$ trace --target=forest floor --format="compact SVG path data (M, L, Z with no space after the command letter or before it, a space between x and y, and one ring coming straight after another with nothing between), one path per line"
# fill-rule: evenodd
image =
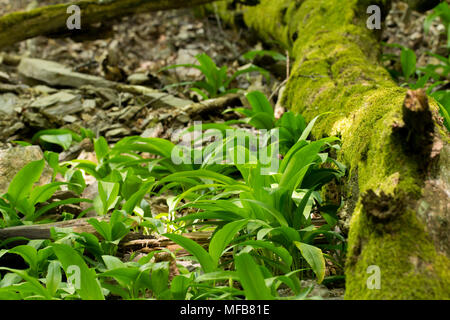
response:
M99 25L97 30L74 39L65 37L57 38L37 37L3 49L0 56L0 148L6 153L17 144L13 142L19 140L30 142L34 134L43 129L66 128L78 131L81 126L105 137L111 145L126 136L136 135L169 139L176 144L178 138L177 133L198 121L218 123L238 118L237 114L222 114L227 105L198 114L181 113L179 109L199 100L187 86L169 86L177 83L202 79L202 75L196 69L182 68L160 72L161 68L175 64L196 63L195 55L205 52L220 66L226 66L233 72L252 62L243 58L243 54L252 50L260 50L265 47L248 31L228 29L214 14L206 18L198 17L190 10L174 10L170 11L137 15ZM440 36L442 25L434 23L428 35L424 35L423 26L424 14L413 12L407 14L406 5L400 2L395 4L387 20L387 27L381 39L388 43L399 43L416 51L419 65L427 65L433 57L426 55L426 51L440 52L446 39ZM54 85L52 76L46 75L47 67L42 61L30 61L25 66L22 62L26 57L56 62L78 73L97 77L88 85L65 87ZM257 72L240 78L232 85L245 90L259 90L272 98L271 102L276 105L281 82L286 79L282 71L268 81ZM72 147L60 155L60 160L96 159L91 144ZM36 1L18 1L0 0L0 14L36 6ZM345 289L316 286L316 294L326 298L341 298ZM165 92L150 99L139 92L133 90L133 86L141 86ZM99 78L131 86L126 89L96 85ZM98 192L96 186L88 187L83 197L93 198ZM387 68L399 68L399 63L391 60L386 62ZM167 211L166 203L158 203L160 212ZM395 48L385 48L385 54L398 53ZM39 1L39 6L63 1ZM6 187L0 185L0 194Z

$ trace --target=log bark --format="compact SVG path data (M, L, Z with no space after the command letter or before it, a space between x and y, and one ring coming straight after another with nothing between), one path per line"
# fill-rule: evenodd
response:
M369 16L366 12L369 5L379 5L385 14L390 8L390 0L261 0L257 7L237 5L231 1L209 5L206 9L215 11L227 22L240 27L243 23L254 31L264 40L288 49L295 61L282 101L285 107L302 114L309 120L322 113L313 130L315 138L333 135L341 136L342 146L338 158L348 166L348 175L343 189L344 207L340 214L349 229L346 269L346 299L450 299L450 198L450 139L439 115L436 102L419 91L409 91L396 85L380 63L379 30L369 30L365 24Z
M67 8L72 5L77 5L81 11L81 29L86 28L86 26L100 22L106 22L118 18L139 13L182 8L188 7L192 7L215 1L217 0L81 0L64 4L52 5L38 8L24 12L15 12L5 15L0 18L0 48L10 45L20 41L42 35L68 31L66 24L72 13L67 13Z
M38 224L19 226L0 229L0 241L15 238L19 238L13 244L21 243L26 244L27 241L23 241L22 238L30 240L45 239L51 239L51 228L65 229L77 233L81 233L85 232L101 237L92 225L88 223L89 218L83 218L59 222L44 224ZM182 247L166 237L158 235L146 235L136 232L130 232L119 242L119 250L124 254L128 252L135 252L148 253L165 248L182 255L188 253ZM211 232L191 232L182 235L202 245L207 247L212 234ZM97 217L96 219L103 221L108 221L110 217Z
M59 228L66 228L78 233L85 232L95 234L95 229L86 221L91 218L83 218L81 219L77 219L65 221L46 224L39 224L19 226L0 229L0 241L3 240L15 237L23 237L31 240L36 239L50 239L51 237L50 231L52 227ZM109 220L105 217L103 218L97 218L100 220Z

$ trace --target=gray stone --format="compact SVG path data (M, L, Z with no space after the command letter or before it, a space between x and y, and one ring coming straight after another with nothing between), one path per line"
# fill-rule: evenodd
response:
M39 109L41 113L47 114L53 116L61 116L68 115L80 112L84 109L81 100L81 95L74 95L65 91L61 91L49 96L40 97L31 104L30 107Z
M145 84L149 79L146 73L136 73L131 75L127 78L127 82L133 85L138 85Z
M54 88L49 87L44 85L36 85L38 86L33 87L33 89L36 93L41 94L52 94L58 92L58 90Z
M121 128L113 129L106 132L105 137L108 139L112 138L117 137L127 136L131 134L131 133L130 129L122 127Z
M148 93L145 95L152 98L152 102L149 106L156 108L181 108L186 106L192 104L192 101L190 100L181 99L174 96L162 93L156 92L154 93Z
M145 129L144 131L140 136L144 138L154 138L158 137L163 133L164 129L161 123L157 123L154 127Z
M6 193L10 183L14 177L24 166L30 162L42 159L43 158L43 154L41 150L38 146L18 146L10 149L0 150L0 194ZM46 166L42 174L38 184L42 185L50 183L52 174L52 170Z
M63 121L64 121L68 123L73 123L79 119L75 117L70 115L67 115L63 117Z
M47 128L51 126L50 122L42 115L39 113L31 112L27 110L26 109L23 113L24 119L27 124L34 127L45 128Z
M121 111L119 116L119 120L124 121L128 121L132 119L143 107L141 106L131 106L127 107Z
M11 93L5 93L7 94L0 95L0 114L13 115L14 113L14 109L18 103L19 99L15 94Z
M96 100L94 99L88 99L83 101L83 107L84 111L89 112L95 110L96 106Z
M198 64L198 62L195 58L195 56L201 53L201 51L196 49L181 49L178 51L178 55L175 64ZM182 67L174 69L177 74L182 78L187 77L198 77L202 74L200 70L193 68L189 68Z
M115 83L96 76L75 72L72 71L65 66L55 62L45 60L29 58L22 58L18 68L18 70L21 75L34 80L40 81L53 86L65 86L78 88L87 85L92 85L96 87L113 87Z
M0 71L0 82L9 83L10 83L10 77L7 73L3 72Z

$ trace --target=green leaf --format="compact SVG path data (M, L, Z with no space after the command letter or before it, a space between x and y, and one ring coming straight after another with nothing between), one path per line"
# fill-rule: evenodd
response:
M165 234L163 235L180 245L195 257L197 258L205 273L211 272L215 270L215 264L212 258L205 249L198 244L194 241L188 238L175 234Z
M75 289L83 300L104 300L104 296L100 285L96 277L95 270L89 269L81 256L71 247L65 244L53 243L51 245L66 274L68 277L72 276L72 272L75 272L74 276L79 276L79 283L79 287L75 286ZM75 271L78 270L79 274Z
M73 172L72 173L71 175L67 177L67 182L68 180L70 184L68 186L69 190L74 191L77 195L81 195L81 194L84 190L86 187L85 179L84 179L83 175L80 170L74 170L76 171L69 170Z
M33 186L39 179L43 170L45 163L44 159L35 161L29 163L22 168L15 176L11 182L8 189L7 196L12 205L14 206L20 201L28 197L31 191Z
M28 283L35 293L48 300L52 298L49 293L41 284L37 279L29 275L26 271L22 270L18 270L5 267L0 267L0 270L4 270L12 272L16 274L22 278Z
M236 268L240 281L245 293L247 300L273 300L273 297L271 296L269 288L267 288L263 275L259 267L255 262L251 255L247 253L241 253L235 257L235 262Z
M325 261L321 249L314 246L303 243L302 242L294 241L294 243L300 251L302 255L311 267L317 277L319 284L323 281L325 273Z
M258 91L254 91L247 94L246 97L255 112L260 112L264 113L268 115L273 119L274 119L274 110L269 101L264 94Z
M150 190L154 184L154 180L143 183L139 190L130 197L125 203L122 207L122 210L129 214L132 214L137 204L141 202L141 201L144 197Z
M34 247L27 245L21 245L13 248L9 250L9 253L12 253L20 255L30 267L31 270L36 271L37 271L38 257L37 251Z
M61 146L64 150L66 150L71 146L72 142L72 135L67 133L66 134L46 135L42 135L39 137L41 141L43 141Z
M409 81L410 77L415 73L416 69L416 56L414 52L414 51L404 48L401 53L401 62L403 74L405 77L406 81Z
M111 270L106 271L100 274L99 273L99 277L111 277L118 281L121 286L126 287L132 287L135 282L139 276L140 272L139 268L135 267L134 268L128 267L121 267L119 268L115 268Z
M46 287L50 295L55 296L61 282L62 276L60 263L57 261L50 261L47 272L46 281Z
M254 248L262 248L267 249L278 255L289 267L291 265L293 260L291 255L285 248L278 246L277 246L272 242L265 240L249 240L236 244L236 246L250 246Z
M101 138L96 139L94 143L94 147L97 158L99 162L102 161L109 152L109 147L107 142L105 138L103 137L99 137Z
M173 278L173 279L171 283L171 287L170 289L174 300L185 300L186 296L189 286L192 281L191 279L184 275L178 275Z
M100 221L94 218L92 218L88 220L88 223L92 225L95 229L105 240L109 241L113 241L112 237L112 233L111 226L108 222L104 221Z
M106 266L108 270L111 270L121 268L126 268L126 266L124 262L123 262L118 258L113 256L107 255L102 255L102 259Z
M169 269L168 262L159 262L161 263L157 263L152 267L151 272L151 287L153 292L157 297L159 296L169 289L168 287L169 279Z
M216 232L211 240L209 247L209 253L214 262L215 265L217 265L221 256L222 256L224 250L232 240L238 231L239 231L249 222L246 218L245 220L235 221L227 224L222 228Z
M214 281L228 280L231 279L235 281L239 281L239 276L237 272L233 271L224 271L220 270L222 271L217 271L209 273L202 274L195 278L195 282Z
M29 200L32 205L43 202L47 201L60 187L61 185L65 185L67 183L59 182L54 182L52 183L35 187L31 193L30 196Z

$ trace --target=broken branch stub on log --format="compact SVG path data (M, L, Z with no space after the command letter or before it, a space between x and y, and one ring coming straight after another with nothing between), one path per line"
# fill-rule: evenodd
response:
M64 4L51 5L33 9L29 11L13 12L0 17L0 48L13 44L17 42L41 35L45 35L68 31L67 25L67 20L71 14L67 12L68 7L75 5L80 8L82 28L99 22L106 21L138 13L150 12L173 9L192 7L216 1L217 0L105 0L101 1L95 0L83 0L81 1L75 1Z

